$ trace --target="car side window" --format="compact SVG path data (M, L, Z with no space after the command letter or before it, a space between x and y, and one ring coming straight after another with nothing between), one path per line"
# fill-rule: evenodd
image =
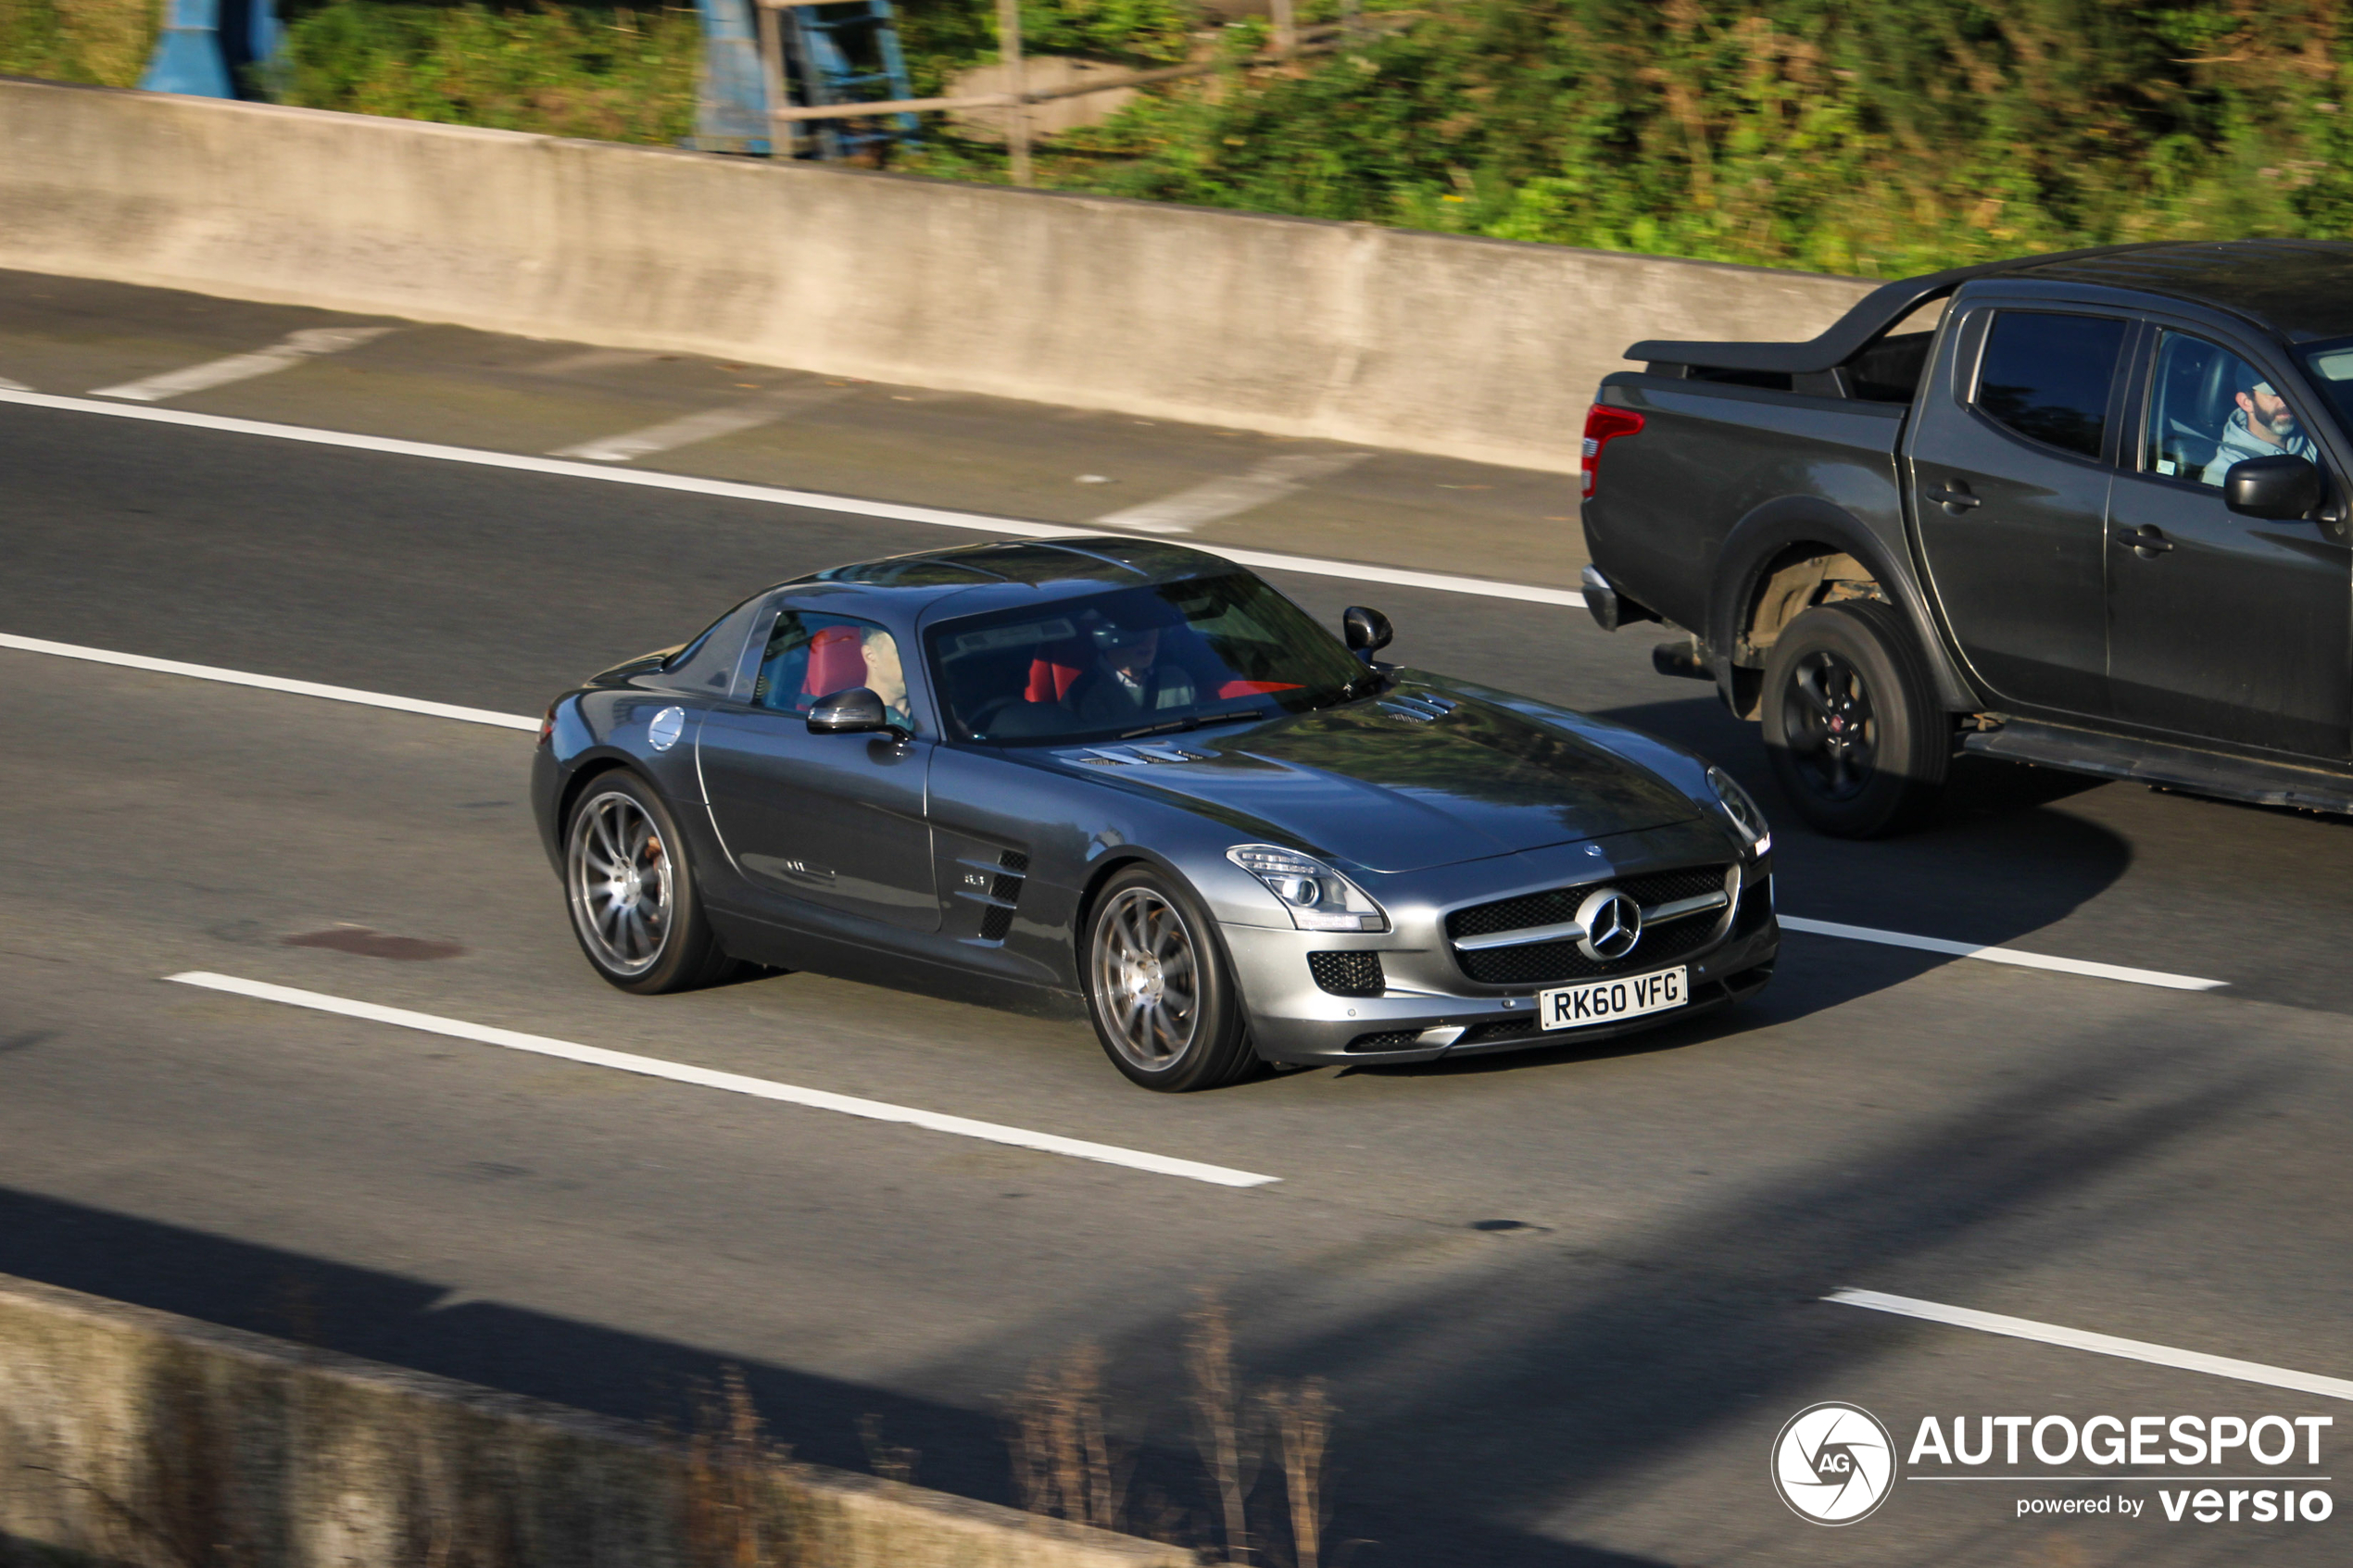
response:
M907 682L895 637L883 627L861 619L786 610L779 614L761 661L751 701L761 708L805 714L820 698L861 685L873 690L899 721L912 726Z
M2203 339L2166 330L2161 336L2152 372L2149 415L2145 438L2144 466L2149 473L2218 484L2229 459L2216 461L2233 415L2237 413L2236 392L2260 379L2243 359Z
M2034 311L1997 311L1988 331L1981 361L1974 406L1989 417L2018 434L2094 460L2102 456L2108 406L2127 325L2120 318Z

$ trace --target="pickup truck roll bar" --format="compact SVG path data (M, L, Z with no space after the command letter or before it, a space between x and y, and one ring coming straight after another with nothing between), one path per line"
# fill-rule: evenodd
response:
M1825 372L1843 365L1919 307L1950 294L1971 279L2056 263L2111 256L2154 247L2162 241L2099 246L1957 268L1882 284L1856 304L1847 314L1818 337L1802 343L1644 340L1632 345L1623 356L1629 360L1731 371L1792 375Z

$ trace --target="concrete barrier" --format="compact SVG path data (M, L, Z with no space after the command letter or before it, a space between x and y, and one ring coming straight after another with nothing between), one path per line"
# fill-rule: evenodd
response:
M0 80L0 266L637 348L708 354L833 374L1387 446L1552 470L1574 470L1585 406L1627 344L1645 337L1776 338L1811 336L1870 286L1856 280L1004 188L302 109Z
M675 1439L586 1413L0 1275L0 1562L222 1565L228 1568L1189 1568L1192 1552L854 1474L785 1462L748 1462L751 1446L723 1429Z

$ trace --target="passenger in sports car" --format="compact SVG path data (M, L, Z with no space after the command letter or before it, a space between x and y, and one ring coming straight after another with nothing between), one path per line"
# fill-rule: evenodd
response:
M1189 708L1196 700L1196 688L1190 673L1175 660L1161 660L1163 629L1150 624L1124 624L1098 614L1087 627L1088 642L1095 654L1094 662L1073 685L1065 699L1071 711L1088 724L1113 724L1160 709Z

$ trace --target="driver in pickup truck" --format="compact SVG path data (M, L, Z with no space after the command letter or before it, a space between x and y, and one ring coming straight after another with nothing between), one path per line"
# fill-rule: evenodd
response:
M2259 379L2250 368L2240 364L2235 412L2230 415L2218 440L2216 455L2201 474L2204 483L2220 487L2233 465L2246 458L2289 455L2317 460L2317 445L2302 432L2293 412L2268 382Z

